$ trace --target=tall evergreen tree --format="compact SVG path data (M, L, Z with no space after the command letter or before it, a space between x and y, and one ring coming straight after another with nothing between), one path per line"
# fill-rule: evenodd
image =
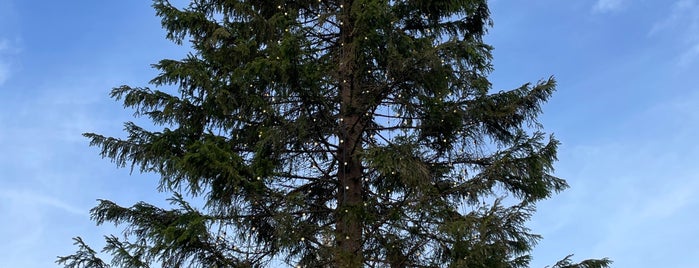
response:
M160 190L173 193L171 209L141 203L126 208L104 199L90 212L97 224L110 222L124 226L124 238L107 236L104 251L112 255L112 267L261 267L281 262L300 267L527 267L531 249L539 238L523 225L534 210L534 204L567 187L565 181L552 175L558 141L544 134L537 120L541 106L554 91L554 79L547 79L508 91L492 92L487 76L491 69L491 48L481 40L491 24L486 0L435 1L429 0L300 0L294 1L194 0L185 8L178 8L165 0L153 1L169 39L178 44L191 42L193 52L180 60L165 59L154 65L160 72L150 83L163 90L120 85L110 95L163 129L151 132L130 122L125 124L126 139L90 133L84 135L117 165L160 174ZM58 263L70 267L111 267L78 237L78 253L59 258ZM588 260L575 265L567 257L555 267L607 267L609 260ZM190 204L190 200L202 200L201 208Z

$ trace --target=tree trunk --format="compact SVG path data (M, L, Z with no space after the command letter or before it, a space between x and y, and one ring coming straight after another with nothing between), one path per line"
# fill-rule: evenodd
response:
M363 208L362 191L362 165L359 153L362 147L361 140L363 125L360 118L362 113L360 105L360 86L357 72L356 51L354 47L352 34L354 21L350 11L352 4L351 0L341 1L340 22L340 32L341 52L338 73L339 92L341 100L340 109L340 132L338 138L339 147L337 152L339 189L337 193L336 230L336 240L339 248L335 254L335 267L361 267L363 263L362 244L363 221L361 216Z

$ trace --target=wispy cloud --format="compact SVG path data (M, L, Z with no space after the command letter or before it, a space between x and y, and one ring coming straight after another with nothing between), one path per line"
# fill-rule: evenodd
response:
M86 215L87 209L77 207L66 202L46 194L26 190L6 189L1 191L0 192L0 199L5 199L22 207L35 209L39 207L54 209L59 209L65 212L78 215Z
M648 37L662 37L671 38L678 42L681 47L681 51L677 56L678 65L685 67L694 62L699 58L699 24L699 1L695 0L678 0L672 6L670 13L663 19L658 21L652 26L648 32Z
M1 86L8 80L10 72L10 69L9 64L8 64L4 62L0 61L0 86Z
M6 82L10 75L10 65L6 58L6 54L7 54L10 47L9 48L9 43L10 42L5 39L0 39L0 86L1 86Z
M663 31L675 29L680 27L683 28L689 28L689 30L696 29L699 25L699 8L699 3L695 0L677 0L672 6L670 13L663 19L654 24L649 31L649 35L652 36L660 33Z
M5 40L7 39L3 39L1 40L0 41L0 52L4 51L8 49L9 49L9 41Z
M691 142L699 133L699 93L689 93L671 97L648 106L640 112L620 122L620 128L629 133L637 133L614 137L614 131L610 131L609 139L598 143L579 144L568 148L565 141L560 155L559 174L570 181L571 189L539 206L539 213L535 215L534 230L544 235L540 250L564 255L570 253L560 248L562 244L580 256L598 257L607 256L613 259L619 267L659 267L666 259L650 257L664 256L674 258L693 254L692 248L681 244L686 238L699 235L699 230L692 226L695 216L687 212L699 210L699 168L695 163L699 155L699 145ZM655 244L679 244L675 247L658 249ZM649 256L641 261L638 255ZM672 267L697 267L696 265Z
M679 57L678 62L681 67L686 67L690 65L692 63L698 58L699 58L699 41L692 46L685 50Z
M7 258L0 259L0 267L50 267L56 255L71 252L70 237L85 234L79 230L83 226L91 226L88 215L89 208L94 207L94 194L104 190L94 177L101 176L98 165L85 159L100 159L90 151L80 133L104 127L96 127L108 122L95 119L101 117L115 120L111 113L106 114L99 107L111 105L118 109L119 105L104 97L104 90L108 85L117 84L108 74L85 78L56 74L52 79L46 78L46 82L39 81L31 86L22 85L13 87L14 91L0 92L10 96L0 100L0 186L0 214L4 217L0 224L0 235L6 243L0 243L0 252L6 252ZM20 71L15 75L24 75Z
M8 38L5 36L0 36L0 87L14 74L14 70L15 66L13 62L18 54L21 53L21 40L19 37L15 38ZM0 25L2 22L0 19Z
M664 220L667 218L671 218L679 212L686 211L687 207L699 202L696 198L696 195L699 194L699 185L696 177L685 177L687 183L682 185L675 185L653 197L653 202L652 202L639 211L638 216L639 220Z
M593 11L602 13L616 11L622 9L624 6L624 0L598 0L593 7Z
M0 250L4 253L4 257L0 260L0 267L50 267L57 253L46 249L54 244L57 238L68 239L63 237L72 235L67 233L62 229L68 229L74 227L64 225L67 219L75 218L87 220L87 210L76 206L55 196L37 190L29 189L6 188L0 191L0 211L3 216L0 231L4 243L0 243Z

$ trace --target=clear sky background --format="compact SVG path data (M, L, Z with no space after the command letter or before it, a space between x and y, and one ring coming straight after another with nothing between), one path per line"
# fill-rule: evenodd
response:
M572 188L542 203L529 226L544 237L534 252L533 267L544 267L573 252L576 259L610 256L615 262L614 267L656 267L699 268L699 160L699 0L584 0L576 1L542 0L518 1L492 0L491 5L495 25L487 39L494 47L495 70L491 77L496 89L509 89L554 75L559 81L558 91L545 107L542 123L562 141L556 174L567 179ZM122 137L122 122L130 120L132 111L123 110L120 104L107 97L112 87L124 84L143 86L156 73L148 66L163 58L181 58L187 49L169 44L148 0L98 1L0 0L0 267L54 267L55 256L73 253L71 237L81 235L98 250L103 244L100 237L116 230L109 226L95 227L87 212L101 197L127 206L142 200L162 205L168 196L155 191L157 175L132 175L101 158L80 134L87 131Z

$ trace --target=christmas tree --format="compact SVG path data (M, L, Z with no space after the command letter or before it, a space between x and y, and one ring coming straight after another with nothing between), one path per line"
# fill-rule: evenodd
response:
M160 190L172 192L172 208L162 208L141 202L126 208L104 199L90 212L97 224L114 223L124 227L124 238L108 235L104 251L112 256L112 267L263 267L283 263L297 267L528 267L530 252L539 237L524 226L534 211L534 203L568 187L565 181L552 175L558 141L545 133L537 120L541 106L554 92L555 81L551 78L507 91L493 92L487 77L491 69L491 47L482 41L491 23L486 0L438 1L322 0L262 1L197 0L180 9L163 0L153 1L169 39L179 44L190 42L193 51L182 60L163 60L153 66L161 72L151 82L155 88L123 86L115 88L110 95L141 116L149 118L160 131L150 131L131 122L125 123L126 138L114 138L91 133L84 135L118 166L160 174ZM87 245L77 237L78 253L57 260L66 267L110 267ZM575 265L567 257L555 267L607 267L609 260L588 260ZM203 204L200 208L190 204L194 199Z

